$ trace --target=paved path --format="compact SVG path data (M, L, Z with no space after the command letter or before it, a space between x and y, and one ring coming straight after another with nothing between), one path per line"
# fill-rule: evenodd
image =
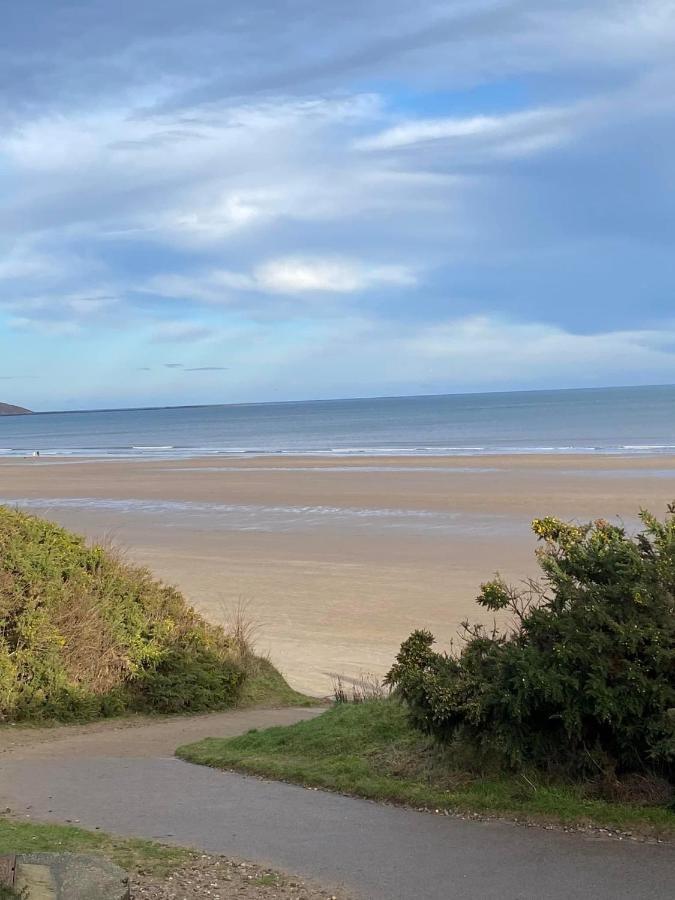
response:
M248 858L317 879L327 885L342 885L363 900L585 900L661 900L675 895L675 853L671 846L638 844L496 823L480 823L430 815L203 768L171 758L167 752L178 726L183 740L209 733L229 734L261 725L288 722L315 714L311 709L243 712L116 730L70 735L62 728L56 740L41 738L29 747L18 732L13 746L0 754L0 805L40 820L78 821L80 825L199 847L206 851Z

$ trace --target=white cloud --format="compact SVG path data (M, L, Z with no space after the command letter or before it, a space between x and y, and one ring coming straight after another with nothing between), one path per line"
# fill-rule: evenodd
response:
M313 396L355 396L380 393L386 394L473 390L500 390L506 386L524 388L579 386L583 385L671 383L675 380L675 322L665 323L663 329L610 331L583 334L539 322L520 322L487 316L469 316L445 320L430 326L410 322L403 326L365 318L355 318L327 321L308 338L293 365L299 371L311 370ZM302 382L292 385L300 393Z
M192 202L188 201L183 208L179 205L148 224L148 228L162 232L184 243L207 244L221 241L236 232L275 218L283 207L274 191L225 190L210 198L196 196Z
M601 381L607 377L614 378L624 372L641 381L648 372L675 377L675 325L659 330L633 330L600 332L581 334L540 322L521 323L477 315L419 330L404 341L405 356L433 366L453 377L458 377L463 368L472 377L497 385L501 380L524 381L534 384L554 378L566 379L571 383L587 378Z
M89 111L77 109L59 115L49 114L22 122L0 133L0 167L10 168L23 190L10 199L9 209L31 207L47 199L46 191L96 218L99 228L107 225L107 233L168 232L202 233L207 239L226 236L257 221L283 214L294 201L294 191L287 190L288 175L293 183L311 155L324 152L326 134L337 127L347 132L375 116L379 100L371 95L354 94L344 98L287 99L243 105L214 104L206 108L190 108L159 114L142 108L139 98L127 104ZM95 190L98 204L91 208L84 202Z
M255 270L255 280L260 289L276 293L292 294L314 292L353 293L380 286L403 287L415 285L417 281L415 274L406 266L396 265L369 265L345 259L288 257L269 260Z
M410 119L372 135L358 139L354 146L361 151L390 151L437 143L442 145L449 157L449 161L462 161L458 155L464 146L474 159L477 154L487 154L496 158L526 157L568 142L577 137L580 128L596 125L606 112L610 104L605 96L568 107L548 107L498 115L483 115L426 119Z
M240 306L252 308L251 300L245 296L251 293L274 294L300 297L317 293L338 294L354 294L379 287L400 288L411 287L417 284L417 275L409 266L388 264L375 264L346 258L302 257L282 257L269 260L255 267L252 274L241 273L218 269L188 275L170 274L154 276L141 288L146 292L171 298L233 307Z
M508 130L509 126L521 124L525 121L541 118L541 114L530 113L526 114L513 114L499 117L482 115L460 118L414 119L395 126L377 134L356 140L355 147L365 150L387 150L426 141L490 135Z

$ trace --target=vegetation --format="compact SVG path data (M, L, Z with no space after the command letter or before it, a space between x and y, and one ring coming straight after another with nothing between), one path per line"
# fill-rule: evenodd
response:
M125 563L117 554L100 546L89 546L83 539L47 521L0 506L0 720L81 720L132 712L187 713L225 708L242 701L274 702L283 695L283 702L302 702L269 663L254 656L241 623L231 633L205 622L175 589L155 580L147 570Z
M290 687L281 674L267 658L251 654L245 661L245 666L246 677L241 688L237 706L252 707L256 706L283 707L299 706L304 707L316 706L321 702L314 698L308 697Z
M265 776L379 800L444 811L498 815L536 822L597 826L670 839L675 838L675 812L668 807L668 785L646 780L607 783L601 776L580 783L527 768L515 773L476 764L475 758L462 747L445 747L411 727L404 707L393 698L337 705L318 717L289 727L272 728L229 739L209 739L178 749L178 756L191 762Z
M73 827L18 821L0 816L0 854L21 854L33 852L73 852L100 855L115 862L129 873L132 897L179 898L228 897L270 898L291 900L329 898L329 892L291 876L281 875L263 866L143 840L117 838L98 831L92 832ZM37 900L33 895L0 886L0 900ZM38 891L41 898L46 895Z
M70 852L99 853L111 859L127 871L136 872L140 871L159 875L163 875L193 858L195 854L182 848L170 847L143 840L112 837L100 832L92 832L70 826L43 824L14 820L0 815L0 855L39 852Z
M459 655L433 652L433 635L418 630L404 643L387 680L405 701L413 725L447 745L458 741L478 753L513 767L534 764L541 770L559 767L574 773L650 773L675 780L675 507L671 507L664 523L643 511L643 530L633 538L621 527L601 520L587 525L566 524L554 518L535 520L532 527L542 543L537 555L544 577L541 583L531 582L524 591L512 588L499 579L483 585L477 602L493 612L511 612L512 625L504 631L464 625L465 643Z

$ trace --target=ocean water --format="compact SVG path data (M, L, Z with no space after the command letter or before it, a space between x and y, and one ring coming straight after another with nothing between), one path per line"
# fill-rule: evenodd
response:
M151 457L185 459L201 456L223 457L250 454L461 456L521 453L647 455L670 454L675 451L675 386L520 392L208 406L43 413L26 416L0 417L0 456L22 456L37 450L44 456L88 456L114 458Z

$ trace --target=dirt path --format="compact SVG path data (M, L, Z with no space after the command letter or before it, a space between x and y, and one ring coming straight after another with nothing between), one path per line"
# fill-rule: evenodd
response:
M225 737L244 733L250 729L292 724L315 716L324 711L325 707L311 708L263 709L238 710L185 717L134 717L118 720L109 720L82 725L69 725L49 727L0 726L0 777L3 754L10 754L13 760L43 758L83 758L104 757L125 758L172 757L177 746L215 735Z

